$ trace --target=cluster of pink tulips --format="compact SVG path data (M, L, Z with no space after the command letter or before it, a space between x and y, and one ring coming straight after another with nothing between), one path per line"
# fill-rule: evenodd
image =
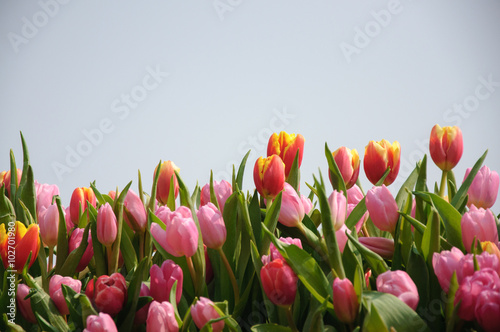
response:
M0 173L0 278L11 287L0 290L0 330L53 331L242 331L356 331L420 331L461 330L500 331L500 260L498 216L491 211L499 190L499 174L483 165L486 153L457 181L453 171L463 154L462 133L458 127L441 127L437 125L431 129L429 151L432 161L442 172L441 180L431 186L427 185L427 155L422 159L394 196L389 188L398 177L401 151L399 142L371 141L366 145L363 158L364 175L374 186L364 191L360 183L361 158L356 149L341 147L332 152L324 145L328 177L316 173L311 183L300 184L300 171L306 139L300 134L276 133L270 137L266 155L255 160L253 171L255 190L243 191L243 177L248 153L234 172L232 183L210 179L209 183L190 192L180 177L179 168L171 161L160 162L152 173L154 179L150 194L143 190L140 172L137 192L130 185L102 194L94 183L74 190L67 208L62 207L58 186L35 182L24 138L24 167L18 170L12 155L12 169Z

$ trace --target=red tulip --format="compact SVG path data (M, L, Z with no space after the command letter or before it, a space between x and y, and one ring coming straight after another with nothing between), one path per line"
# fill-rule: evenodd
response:
M398 174L400 166L400 159L401 149L400 144L396 141L391 144L391 143L384 139L378 142L372 141L371 140L365 148L364 160L363 163L366 176L371 183L375 185L382 177L389 167L390 171L383 184L387 186L394 182Z
M83 187L79 187L74 190L71 198L70 205L70 213L71 219L74 225L78 225L80 217L80 210L82 213L86 210L89 203L96 208L96 198L94 193L91 188Z
M333 283L333 303L335 312L340 321L346 323L352 323L356 319L359 309L359 302L354 287L349 279L342 279L336 278Z
M458 163L461 158L463 151L463 142L462 133L459 127L455 126L451 127L450 126L442 127L436 124L431 131L429 147L431 157L435 164L443 171L448 171L454 168Z
M284 164L278 155L273 155L266 158L260 157L256 162L254 168L254 181L256 188L260 195L267 199L273 199L284 189L285 177Z
M270 138L268 143L267 152L268 157L274 154L278 155L281 158L285 165L285 176L288 177L294 160L298 150L299 151L298 166L300 168L302 160L304 147L304 137L300 134L289 134L283 131L282 130L279 134L273 133Z
M104 275L99 277L96 281L94 291L94 302L97 309L110 315L113 316L121 311L127 298L127 290L125 278L119 273L114 273L110 276Z
M262 286L269 300L276 305L281 306L287 306L293 304L297 290L297 284L298 278L292 269L282 259L276 259L263 266L260 272Z
M163 205L167 204L172 180L173 178L174 184L174 198L177 198L179 191L179 187L177 179L175 175L175 171L179 172L179 168L171 161L164 161L160 166L160 172L157 185L156 197L157 201ZM154 175L156 178L156 174L158 166L154 170Z

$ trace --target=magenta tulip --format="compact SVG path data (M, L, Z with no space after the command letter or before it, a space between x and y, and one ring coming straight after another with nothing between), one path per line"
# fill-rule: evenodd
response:
M145 208L139 196L132 190L128 190L127 194L124 200L124 219L130 227L136 232L140 233L144 233L147 225L147 216Z
M127 298L127 290L125 278L119 273L113 273L111 276L103 275L96 280L94 288L94 302L96 307L99 311L104 312L112 316L114 316L121 311Z
M476 318L480 326L487 332L491 332L500 331L500 291L485 290L479 294L476 300L475 313Z
M262 286L269 300L276 305L281 306L288 306L293 304L297 290L297 284L298 278L292 269L282 259L276 259L263 266L260 272Z
M223 180L219 182L214 179L213 184L214 192L221 212L223 213L226 200L231 196L232 192L232 188L231 184L227 181ZM210 184L203 185L200 195L200 205L203 206L211 201L210 194Z
M375 187L368 191L365 200L366 206L372 221L376 227L383 231L394 233L399 216L397 203L388 188L384 185Z
M102 312L97 315L91 315L87 317L86 324L86 329L84 329L84 332L118 332L117 328L111 316Z
M380 274L377 278L376 283L377 291L391 294L397 297L405 303L415 311L419 301L419 296L417 288L415 284L408 274L402 270L390 271L390 270Z
M479 242L488 241L496 243L498 242L498 232L495 217L490 209L476 208L473 204L468 211L462 217L461 222L462 238L465 249L469 252L471 252L474 240L475 238L476 246Z
M331 214L331 218L334 229L337 231L341 229L345 222L346 216L347 203L346 198L343 194L344 193L334 190L328 199Z
M434 272L438 279L440 285L443 290L448 294L450 282L453 274L457 269L460 261L464 256L463 252L454 246L450 251L443 251L439 253L435 252L433 255L432 262Z
M301 199L293 187L290 184L286 183L284 185L284 189L282 193L282 197L281 208L279 214L278 221L282 224L289 227L295 227L301 222L304 217L305 213L303 204Z
M111 206L109 203L104 203L106 204L100 206L97 215L97 237L100 243L107 247L112 245L116 239L117 233L117 219Z
M49 291L50 297L62 315L69 315L69 310L67 304L62 291L61 285L63 284L73 289L76 293L80 293L82 284L80 280L74 279L70 277L63 277L60 275L55 275L50 279L49 286Z
M191 315L194 322L199 329L202 329L210 320L219 318L221 316L217 312L214 307L214 303L209 299L204 297L200 297L198 301L191 307ZM214 332L219 332L223 330L225 324L223 320L213 323L212 322L211 326Z
M90 230L87 238L88 244L86 249L80 261L77 266L76 271L79 272L83 271L87 266L92 258L94 254L93 250L92 239ZM79 247L83 238L84 232L84 228L75 228L71 234L69 241L69 252L71 252Z
M146 328L146 332L154 332L169 331L175 332L179 331L179 327L175 315L174 309L172 304L167 301L159 302L154 300L150 305L147 317Z
M392 239L381 237L361 237L357 240L367 248L381 256L381 258L392 259L394 252L394 240Z
M36 318L33 312L31 305L31 300L30 298L26 299L24 298L29 294L30 288L25 284L19 284L18 283L16 296L17 302L18 307L23 317L30 322L34 324L38 323L37 322Z
M197 212L197 216L202 234L203 242L208 248L214 249L218 249L222 247L226 240L226 228L222 214L215 205L210 202L202 206L201 206Z
M39 216L38 222L40 229L40 235L44 244L49 247L53 247L57 245L59 224L59 211L57 205L53 204L54 205L50 205L41 212Z
M176 293L176 302L179 303L182 295L183 283L183 272L180 266L175 263L171 260L167 260L163 262L161 267L155 264L151 267L150 272L151 277L150 288L151 295L157 302L169 301L171 290L173 285L177 280Z
M355 291L354 287L349 279L342 279L336 278L333 283L333 303L335 312L339 320L344 323L351 323L355 320L359 310L359 303L357 295Z
M487 166L483 166L478 172L472 182L468 190L468 199L467 206L470 207L474 205L478 208L482 208L486 209L492 207L496 201L499 189L500 179L498 173L490 170ZM464 178L464 181L470 173L471 168L467 168Z

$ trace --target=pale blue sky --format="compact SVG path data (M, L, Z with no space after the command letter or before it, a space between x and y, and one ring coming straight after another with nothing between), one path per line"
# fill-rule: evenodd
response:
M402 147L401 175L392 189L400 186L411 166L427 152L427 141L433 124L460 125L464 139L464 156L454 172L459 180L487 148L489 152L485 165L500 172L500 148L498 130L500 115L500 1L353 1L250 1L246 0L172 1L25 1L2 0L0 4L0 104L2 129L0 133L0 170L9 169L9 149L13 149L20 165L22 160L19 130L23 131L28 144L35 175L39 182L59 185L65 205L75 187L86 186L94 179L102 193L122 186L132 179L137 189L137 169L141 170L146 191L150 191L154 168L160 159L175 161L191 191L197 180L202 185L208 181L211 168L219 179L228 178L231 165L239 162L249 148L253 151L248 163L244 189L253 190L252 169L257 157L266 153L266 143L271 132L281 130L302 134L306 139L301 179L310 183L320 167L326 175L325 141L333 150L342 145L357 149L362 155L369 140L398 140ZM439 180L440 172L429 162L429 184ZM370 187L362 169L360 174L365 190ZM500 212L498 202L493 210Z

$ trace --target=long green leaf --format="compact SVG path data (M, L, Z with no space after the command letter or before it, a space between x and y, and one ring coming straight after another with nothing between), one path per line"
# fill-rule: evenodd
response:
M329 170L329 174L331 182L333 189L338 191L342 191L347 198L347 189L341 173L335 160L332 153L328 147L327 143L325 143L325 154L328 162Z
M469 174L462 184L453 198L451 204L455 209L459 209L460 207L467 198L467 192L473 180L480 168L486 157L488 150L487 149L484 153L474 165Z
M233 183L233 190L235 189L235 185L237 185L238 188L243 188L243 180L244 172L247 160L251 150L249 150L245 155L242 160L238 169L237 175L235 181L235 183Z

